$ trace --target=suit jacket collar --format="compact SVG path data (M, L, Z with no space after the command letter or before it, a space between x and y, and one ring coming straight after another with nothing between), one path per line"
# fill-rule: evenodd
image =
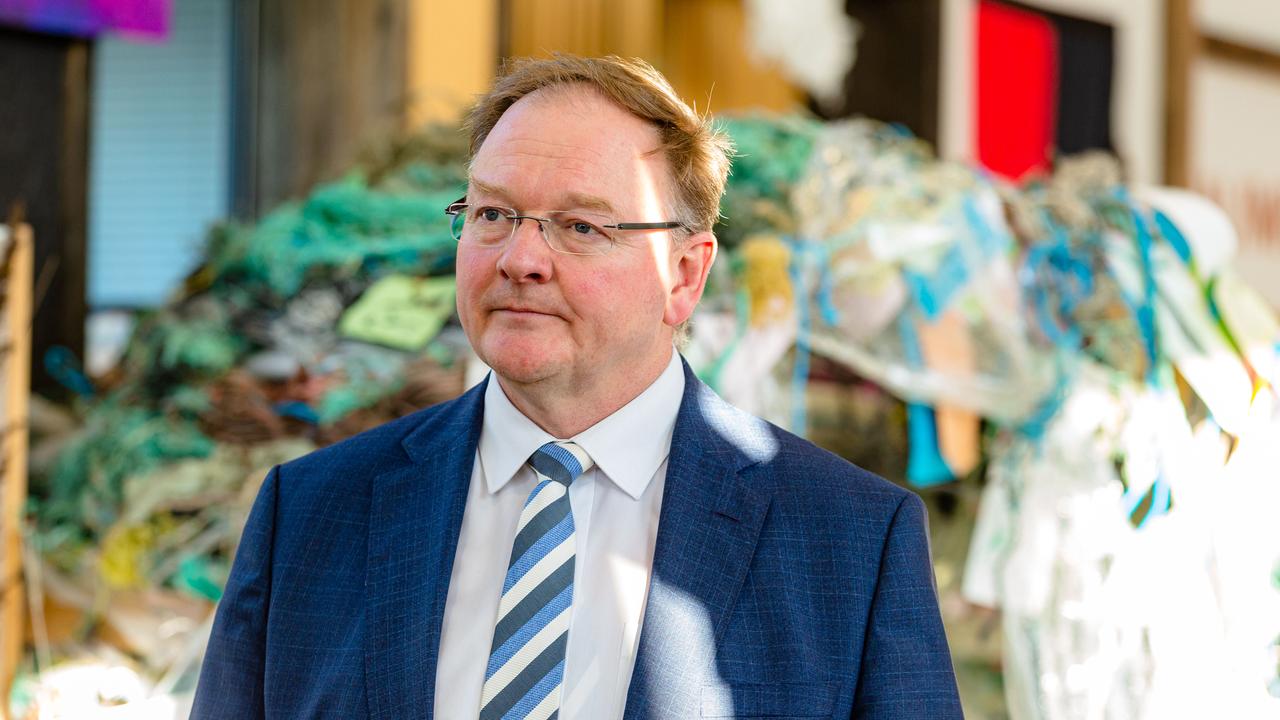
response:
M697 679L722 636L751 561L769 502L768 493L748 485L740 471L772 456L778 444L769 425L728 405L694 375L682 360L686 383L671 445L648 597L625 716L642 715L667 692L678 692ZM371 718L430 718L433 711L436 669L443 613L483 416L484 381L455 400L428 411L402 441L406 462L375 477L372 487L366 585L368 600L365 664Z
M437 656L445 601L483 417L484 381L446 405L422 411L423 419L401 442L406 462L377 476L372 483L366 572L367 622L365 637L365 664L370 718L431 718L434 698Z
M673 437L665 484L649 590L635 664L626 702L625 718L644 717L674 701L681 708L691 695L695 698L707 666L716 662L715 654L748 571L770 499L767 491L751 486L740 474L747 468L773 456L779 445L770 425L727 404L697 378L685 362L686 386Z

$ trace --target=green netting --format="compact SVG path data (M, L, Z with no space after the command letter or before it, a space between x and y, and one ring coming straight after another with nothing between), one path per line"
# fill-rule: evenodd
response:
M142 314L107 394L79 402L84 427L52 463L32 467L32 504L45 552L70 564L122 515L126 480L150 473L182 459L207 457L229 435L248 438L293 433L322 435L326 427L403 390L404 368L415 356L402 352L345 352L335 331L337 316L377 280L390 275L425 276L452 274L455 246L443 208L465 192L465 140L455 127L437 127L392 143L379 156L368 158L363 169L317 188L305 200L283 204L251 226L229 221L209 231L202 262L175 298L163 308ZM262 353L273 354L300 378L328 378L317 391L274 390L245 379L245 362ZM219 432L218 426L256 412L268 427ZM207 592L189 563L181 581L189 588ZM300 393L312 400L281 404Z
M715 229L716 236L727 249L736 247L753 234L793 231L796 225L789 198L792 188L804 174L815 142L823 126L819 121L797 116L781 116L754 114L719 118L717 125L734 141L736 152L721 209L722 219Z

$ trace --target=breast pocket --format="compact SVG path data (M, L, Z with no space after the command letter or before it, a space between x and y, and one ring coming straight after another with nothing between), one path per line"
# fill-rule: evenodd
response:
M722 683L714 685L705 685L701 691L701 718L804 718L829 716L834 702L835 687L827 683Z

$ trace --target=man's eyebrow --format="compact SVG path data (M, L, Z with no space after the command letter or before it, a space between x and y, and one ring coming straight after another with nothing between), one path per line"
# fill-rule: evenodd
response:
M569 192L564 197L564 201L555 208L546 208L550 210L570 209L598 211L607 214L614 214L614 207L606 200L597 196L576 192ZM512 203L511 196L502 188L472 177L469 182L471 188L476 190L485 195L495 197L505 202Z
M573 192L567 194L568 207L573 209L590 210L594 210L609 214L614 214L614 208L608 201L600 197Z
M470 187L475 189L486 195L494 196L509 202L510 198L506 192L502 189L474 178L470 178L469 183Z

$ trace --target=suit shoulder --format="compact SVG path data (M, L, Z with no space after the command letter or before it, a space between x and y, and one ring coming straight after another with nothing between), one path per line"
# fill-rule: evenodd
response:
M805 491L821 493L825 490L864 493L882 497L895 506L912 493L908 490L788 431L770 424L771 428L779 438L780 450L777 457L770 465L769 471L784 481L787 486L795 484Z
M891 514L912 492L833 453L814 444L810 441L720 400L712 423L713 427L732 428L732 434L726 436L750 458L750 463L743 471L744 476L778 494L799 494L817 503L857 499L860 505L882 506Z
M358 485L354 480L371 477L406 460L405 440L411 436L425 432L438 423L450 421L459 411L459 406L469 399L471 392L463 396L428 407L369 429L333 444L316 450L282 465L281 474L291 484L320 482L328 478L339 480L345 484Z

